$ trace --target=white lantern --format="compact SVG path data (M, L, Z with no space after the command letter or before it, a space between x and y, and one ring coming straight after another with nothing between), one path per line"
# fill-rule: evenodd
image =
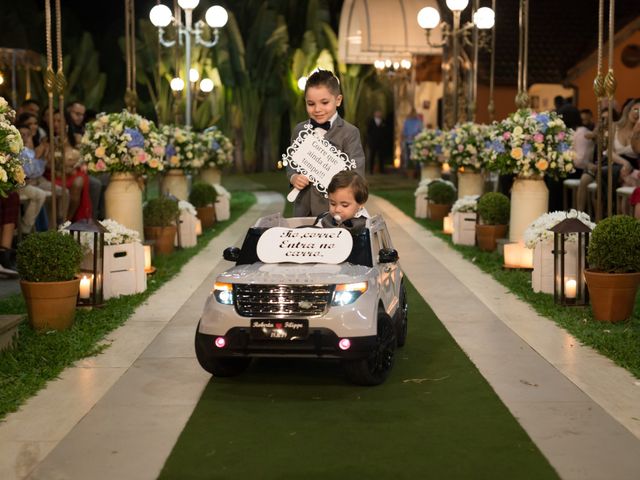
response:
M166 5L158 4L151 9L149 15L151 23L155 26L164 28L170 24L173 17L170 9Z
M214 5L207 10L205 16L206 23L213 28L221 28L225 26L228 21L228 15L227 11L223 7L218 5Z
M181 78L177 77L174 77L170 82L170 87L172 91L182 91L184 88L184 82Z
M195 9L198 5L199 4L199 0L178 0L178 3L181 8L185 10L191 10Z
M461 11L463 10L468 6L469 0L446 0L447 7L451 10L455 12L456 11Z
M418 12L417 19L419 26L424 29L432 29L438 26L440 22L440 15L438 10L432 7L424 7Z
M208 93L212 91L214 87L214 84L212 80L208 78L204 78L200 83L200 90L205 93Z
M495 13L491 8L487 7L480 8L474 13L473 18L474 23L478 29L490 29L494 27L495 21Z

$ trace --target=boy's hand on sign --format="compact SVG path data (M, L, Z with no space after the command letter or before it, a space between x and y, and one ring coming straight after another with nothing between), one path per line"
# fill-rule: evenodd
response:
M291 178L291 183L296 189L301 190L305 188L309 185L309 179L305 176L301 174L294 174Z

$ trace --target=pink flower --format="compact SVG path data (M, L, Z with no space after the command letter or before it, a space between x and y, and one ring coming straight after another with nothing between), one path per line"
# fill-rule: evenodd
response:
M106 171L106 165L104 161L100 159L96 162L95 167L97 171Z
M544 139L544 136L540 133L536 133L533 138L536 143L542 143Z
M558 140L562 140L564 139L566 135L564 131L563 133L562 131L557 134L557 136Z
M504 140L509 140L511 136L511 133L509 132L504 132L503 137Z
M142 164L146 163L147 161L147 156L146 152L142 151L137 154L138 162Z
M459 153L460 152L464 151L464 146L462 145L458 145L457 150L458 148Z

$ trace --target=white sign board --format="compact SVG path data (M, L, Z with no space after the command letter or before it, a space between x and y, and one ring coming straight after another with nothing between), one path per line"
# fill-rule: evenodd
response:
M274 227L265 231L261 236L257 245L257 254L260 260L265 263L314 263L337 264L344 262L351 253L353 242L352 237L348 230L341 228L299 228L293 229L281 227Z
M309 123L299 134L292 144L282 156L283 164L288 165L299 173L306 176L314 187L327 198L327 186L335 174L341 171L356 168L356 163L328 141L313 134L313 129ZM294 188L288 197L289 201L294 201L299 191Z

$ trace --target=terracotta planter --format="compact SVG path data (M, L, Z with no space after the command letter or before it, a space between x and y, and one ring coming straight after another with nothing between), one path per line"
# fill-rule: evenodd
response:
M429 217L433 220L438 221L442 221L449 213L451 209L452 205L448 204L441 204L429 203Z
M174 252L174 242L177 230L175 225L170 226L162 227L144 227L145 237L149 240L154 240L155 242L154 246L156 254L169 254Z
M478 224L476 227L476 235L479 248L484 251L494 251L497 247L497 239L505 237L507 232L507 225L488 225Z
M80 278L67 281L57 282L34 282L20 281L21 288L27 308L30 323L35 330L63 330L68 328L72 325L75 318L77 297L78 297Z
M632 314L634 309L637 290L640 283L640 272L613 274L585 270L585 277L591 301L594 318L601 321L614 322L619 322L627 320Z
M214 226L216 221L215 208L212 204L211 206L196 208L197 216L200 220L204 229L210 228Z

